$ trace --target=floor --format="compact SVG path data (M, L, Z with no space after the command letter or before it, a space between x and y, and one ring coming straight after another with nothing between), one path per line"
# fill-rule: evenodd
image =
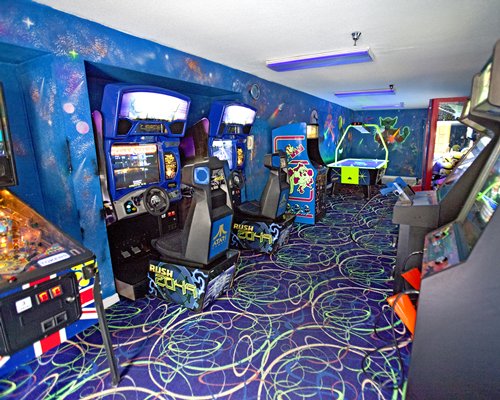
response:
M391 293L390 275L395 259L394 244L398 228L390 223L394 199L376 196L367 203L357 188L342 188L339 194L328 198L326 217L315 226L301 225L295 226L288 244L271 256L242 252L233 288L201 313L196 314L151 297L136 302L122 301L106 311L121 374L121 383L113 389L99 331L93 327L0 380L0 398L11 399L256 399L403 399L405 375L409 361L410 339L404 328L393 315L385 300Z

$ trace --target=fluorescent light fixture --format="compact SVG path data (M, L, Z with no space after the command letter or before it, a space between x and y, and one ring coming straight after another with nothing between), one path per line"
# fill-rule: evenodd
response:
M404 102L399 102L401 103L393 104L376 105L362 106L363 111L364 110L375 110L394 109L399 109L404 108Z
M334 93L335 96L340 97L360 96L383 95L394 95L395 93L395 89L393 85L390 85L388 88L376 89L361 90L351 91L343 91Z
M293 57L280 59L268 60L266 62L267 67L275 71L279 72L304 69L324 67L373 61L373 56L369 48L359 48L355 47L347 50L341 50L330 52L320 53Z

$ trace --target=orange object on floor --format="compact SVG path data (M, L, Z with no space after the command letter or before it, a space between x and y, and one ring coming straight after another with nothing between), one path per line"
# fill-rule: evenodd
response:
M389 297L387 300L390 306L393 307L394 311L405 325L412 335L413 337L414 333L416 320L416 310L412 302L407 294L400 294L400 293Z
M421 278L421 274L418 268L413 268L408 271L404 273L401 275L414 289L419 290L420 290Z

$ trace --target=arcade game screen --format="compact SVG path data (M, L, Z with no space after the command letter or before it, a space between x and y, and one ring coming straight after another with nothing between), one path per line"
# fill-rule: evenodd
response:
M500 200L500 156L498 156L493 166L490 170L487 178L481 189L477 195L475 201L467 215L463 225L464 233L468 248L471 250L474 246L488 223L492 217L497 207Z
M473 93L477 93L471 98L471 110L478 115L497 120L500 119L500 113L496 98L498 98L497 88L492 84L492 80L500 73L500 63L496 64L498 60L492 60L487 63L480 74L474 77L473 86Z
M140 91L142 92L130 92L124 93L121 99L121 103L119 117L134 120L161 120L170 122L177 120L186 120L189 105L187 101L171 96L165 94Z
M476 104L471 107L475 108L476 107L488 99L490 84L491 74L492 68L492 64L490 61L486 66L481 74L479 79L480 91L476 100Z
M237 105L230 105L225 108L222 120L223 124L235 124L246 125L253 124L256 112L250 108L244 107Z
M221 160L227 160L229 165L229 169L232 170L233 168L233 140L214 140L212 146L213 146L212 151L214 156Z
M111 148L111 159L116 190L132 188L159 182L160 178L158 156L157 148L155 144L114 144Z
M16 197L6 190L0 190L0 283L7 281L15 275L53 264L63 260L71 258L75 255L85 253L84 249L78 245L50 224L46 220Z
M438 190L438 199L443 199L453 186L470 166L491 140L491 138L487 136L482 136L478 141L462 158L445 180L441 186Z

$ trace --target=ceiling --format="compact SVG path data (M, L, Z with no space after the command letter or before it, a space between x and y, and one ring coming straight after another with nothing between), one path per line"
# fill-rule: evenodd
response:
M500 0L238 0L88 0L84 1L64 0L37 0L37 2L100 24L241 70L356 110L366 106L404 103L405 108L426 108L430 98L469 96L472 76L486 63L496 40L500 39ZM276 73L266 67L265 60L350 48L354 43L350 34L355 31L363 32L357 43L359 47L370 47L374 57L374 62ZM387 88L391 83L396 87L396 94L389 96L369 96L337 99L333 92L342 91Z

